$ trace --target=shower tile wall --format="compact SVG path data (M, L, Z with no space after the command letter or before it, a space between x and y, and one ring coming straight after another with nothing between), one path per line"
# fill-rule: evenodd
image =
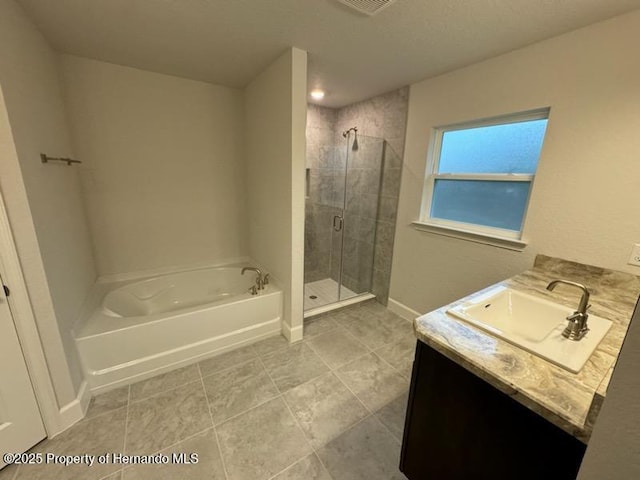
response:
M341 243L338 234L332 233L332 217L339 213L343 203L344 162L346 157L346 144L341 132L354 126L358 126L358 151L351 151L348 171L347 202L345 214L343 285L358 293L369 290L376 295L380 303L387 304L393 246L408 102L408 87L336 110L308 104L307 131L307 167L309 171L308 195L306 201L305 242L305 283L331 277L338 282ZM375 137L387 140L387 145L365 137Z
M308 283L330 277L331 267L331 241L333 216L339 213L339 209L335 207L336 203L335 186L336 177L335 160L335 124L337 117L337 110L308 105L306 135L307 150L306 155L307 181L308 179L305 214L305 265L304 282ZM341 177L344 173L344 166L339 173Z
M382 304L387 304L391 272L391 265L398 201L408 106L408 98L409 88L405 87L343 108L338 111L335 125L336 141L343 140L339 133L354 126L358 126L358 133L365 136L383 138L386 142L382 157L382 175L377 216L375 224L373 275L371 291ZM357 235L353 238L345 232L345 251L357 252L358 257L362 259L370 255L368 247L357 243L358 238L363 239L363 235ZM366 166L356 162L350 163L349 169ZM376 159L376 154L367 157ZM365 153L358 149L358 155ZM350 170L347 175L352 175Z

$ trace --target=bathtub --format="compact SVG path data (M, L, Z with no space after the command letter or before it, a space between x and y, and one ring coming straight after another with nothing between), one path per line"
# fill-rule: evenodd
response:
M283 298L281 290L271 283L258 295L251 295L248 290L254 284L255 274L251 272L241 275L241 266L227 266L186 271L126 282L101 283L97 285L93 295L93 308L82 325L73 331L85 376L92 392L97 393L135 382L280 333L281 329Z

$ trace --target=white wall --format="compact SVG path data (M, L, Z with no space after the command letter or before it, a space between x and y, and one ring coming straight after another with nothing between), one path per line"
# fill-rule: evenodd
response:
M640 394L640 377L637 370L640 363L640 309L637 309L628 331L614 371L604 404L596 422L578 477L579 480L598 480L602 479L621 480L640 478Z
M77 167L40 163L40 152L53 156L75 156L69 141L64 106L61 95L55 54L35 27L12 0L0 0L0 83L4 96L10 127L0 127L0 143L4 146L0 158L0 182L15 240L58 402L61 407L74 400L83 379L70 329L96 276L91 250L91 243L82 199Z
M293 340L301 339L303 310L304 213L304 178L306 110L306 52L293 48L280 57L251 82L245 92L246 167L250 256L262 265L273 275L284 290L285 296L283 333Z
M636 11L411 86L408 125L401 194L392 273L391 297L418 312L428 311L494 282L529 268L537 252L575 261L638 274L640 269L626 264L633 243L640 242L640 224L638 217L640 166L638 155L640 148L640 58L633 49L640 43L640 11ZM430 130L436 126L551 106L547 133L533 190L524 235L530 245L521 253L417 231L408 224L418 219Z
M83 162L83 181L98 270L102 275L193 264L212 264L247 255L246 234L245 191L243 176L243 122L242 92L238 90L67 55L62 55L61 60L64 77L65 94L76 153Z

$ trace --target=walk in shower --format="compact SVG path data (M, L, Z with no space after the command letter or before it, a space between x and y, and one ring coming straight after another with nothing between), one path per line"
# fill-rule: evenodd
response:
M371 298L377 221L379 212L386 144L383 139L361 135L355 127L335 135L332 131L322 132L309 144L306 175L307 181L305 227L305 272L304 307L306 316L322 311L323 307L333 304L341 304L348 299L361 300Z

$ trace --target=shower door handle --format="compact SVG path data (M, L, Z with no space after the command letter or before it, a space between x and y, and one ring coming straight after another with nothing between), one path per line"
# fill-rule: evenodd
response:
M343 217L339 215L335 215L333 218L333 229L337 232L341 231L343 227Z

